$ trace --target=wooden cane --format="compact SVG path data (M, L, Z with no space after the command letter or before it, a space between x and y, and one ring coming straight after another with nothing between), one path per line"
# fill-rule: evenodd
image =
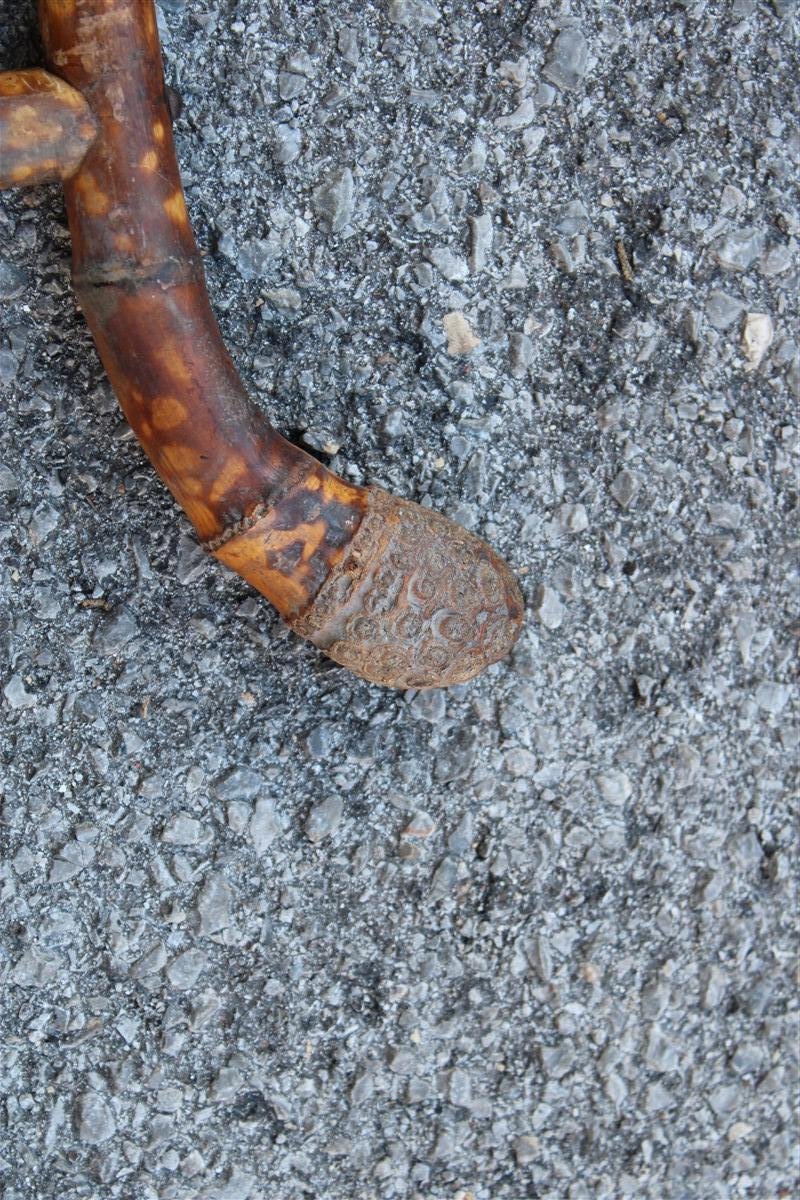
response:
M440 514L373 488L353 486L280 436L247 394L226 351L210 307L200 258L191 230L172 139L153 0L39 0L40 25L50 72L10 72L0 79L0 181L3 187L62 178L72 241L72 277L78 300L122 409L155 468L186 513L206 548L265 594L292 628L332 658L370 681L394 687L441 686L467 680L508 653L519 632L524 608L519 588L507 565L482 541Z

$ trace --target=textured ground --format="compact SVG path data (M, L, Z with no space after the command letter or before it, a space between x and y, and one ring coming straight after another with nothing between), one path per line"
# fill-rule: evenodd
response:
M0 1188L6 1200L301 1200L551 1200L763 1200L796 1195L797 948L794 810L796 721L797 235L794 3L778 1L541 5L516 2L161 0L167 78L184 98L176 139L214 303L242 374L280 426L357 481L373 481L447 512L490 539L520 571L531 615L514 660L449 693L392 694L360 683L287 634L266 604L204 557L122 421L70 295L66 225L58 189L4 195L0 204L0 845L0 1094ZM38 62L32 3L0 0L0 54L6 67ZM480 345L458 356L443 319L461 313Z

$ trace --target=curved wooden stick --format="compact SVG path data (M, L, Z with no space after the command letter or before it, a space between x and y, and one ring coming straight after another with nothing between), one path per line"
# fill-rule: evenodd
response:
M380 489L349 484L279 436L247 394L224 347L212 313L182 191L165 96L153 0L39 0L40 22L50 68L83 95L98 125L98 136L64 187L73 248L73 280L80 304L125 415L159 474L183 508L208 549L262 592L295 630L367 680L395 687L440 686L467 680L508 652L519 632L523 609L519 588L505 563L482 541L439 514L391 496Z

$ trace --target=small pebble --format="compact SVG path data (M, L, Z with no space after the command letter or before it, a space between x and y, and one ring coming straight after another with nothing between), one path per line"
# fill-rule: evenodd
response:
M190 948L176 957L166 968L166 975L173 988L180 991L188 990L194 986L200 975L206 967L208 962L206 954L198 948Z
M532 99L527 97L511 113L497 118L495 124L497 128L502 129L519 130L532 123L535 118L536 112Z
M0 462L0 494L9 494L18 491L18 482L16 477L9 467Z
M589 526L587 511L583 504L562 504L557 511L556 520L559 527L564 533L576 534L585 531Z
M443 898L451 893L458 879L458 865L456 860L451 857L444 857L436 868L431 879L430 892L431 899L435 900Z
M256 801L253 815L249 823L249 836L257 855L261 855L265 853L281 833L281 825L276 812L274 802L269 799L263 798Z
M617 805L623 804L631 797L633 788L630 778L624 771L615 769L599 775L596 780L597 787L603 799L612 804Z
M747 271L758 258L764 249L765 237L762 231L750 228L736 231L726 236L718 243L716 253L719 264L726 270L741 272Z
M101 655L115 655L121 652L137 634L138 630L137 622L129 612L123 610L113 615L102 617L96 628L92 641L94 647Z
M710 324L716 329L723 332L740 320L745 306L742 300L723 291L717 289L710 291L705 308L705 315Z
M511 373L515 378L520 379L526 375L534 357L534 344L532 340L527 334L516 332L509 334L509 360Z
M200 919L200 930L202 934L210 935L228 927L231 920L231 909L233 901L233 894L229 885L221 874L211 873L205 880L197 901L197 909Z
M513 1144L513 1152L518 1166L523 1167L535 1161L540 1152L540 1141L535 1135L527 1134L516 1138Z
M564 607L555 590L547 585L539 585L534 593L533 608L541 623L549 630L556 630L562 625L565 613Z
M452 356L464 356L469 354L480 345L480 339L476 337L462 312L454 311L446 314L443 318L443 325L447 341L447 353Z
M437 24L441 18L441 14L437 6L425 0L391 0L389 7L389 20L396 24L412 28L430 26Z
M448 282L461 282L467 280L469 273L469 269L466 259L445 248L435 247L428 252L427 258Z
M306 820L305 827L305 834L311 842L316 844L328 837L336 830L342 818L344 805L342 799L337 796L332 796L312 808Z
M636 500L640 487L640 482L637 476L625 468L619 472L611 483L610 490L612 496L623 510L630 508Z
M302 147L302 133L299 128L293 125L279 123L272 128L272 156L275 162L282 165L287 165L296 161L300 155Z
M15 299L21 295L28 283L28 274L21 268L17 267L5 260L0 259L0 300L6 301Z
M280 71L278 78L278 89L281 99L287 101L295 98L302 93L306 86L308 81L301 75L286 71Z
M756 702L761 710L771 715L779 715L786 706L791 696L791 689L788 685L770 681L766 681L758 685L755 695Z
M575 91L581 84L589 67L589 47L583 34L577 26L569 26L558 34L550 50L544 70L545 77L560 90Z
M264 787L264 780L257 772L245 767L240 767L234 769L215 783L215 793L223 800L238 800L245 801L255 799Z
M343 168L331 175L328 180L318 186L312 194L312 207L329 233L339 233L351 222L355 205L355 187L352 171L348 168Z
M90 1091L79 1098L76 1105L76 1133L80 1140L91 1145L99 1145L113 1137L116 1132L116 1124L111 1107L101 1096Z
M774 338L774 324L769 314L749 312L745 317L742 334L742 347L747 363L747 370L752 371L756 370L764 358Z
M32 707L37 703L36 693L28 690L21 675L15 673L3 687L3 694L6 701L12 709L23 709Z
M185 813L181 813L171 818L166 824L161 836L163 842L174 845L183 845L187 846L196 844L203 836L204 828L201 822Z

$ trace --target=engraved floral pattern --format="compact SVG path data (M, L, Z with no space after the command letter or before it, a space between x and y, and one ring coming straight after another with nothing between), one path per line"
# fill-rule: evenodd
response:
M518 585L507 566L484 542L440 514L370 487L368 510L348 549L348 553L323 586L310 609L292 622L293 629L322 648L331 658L373 682L399 687L440 686L464 681L507 654L519 633L524 608Z

